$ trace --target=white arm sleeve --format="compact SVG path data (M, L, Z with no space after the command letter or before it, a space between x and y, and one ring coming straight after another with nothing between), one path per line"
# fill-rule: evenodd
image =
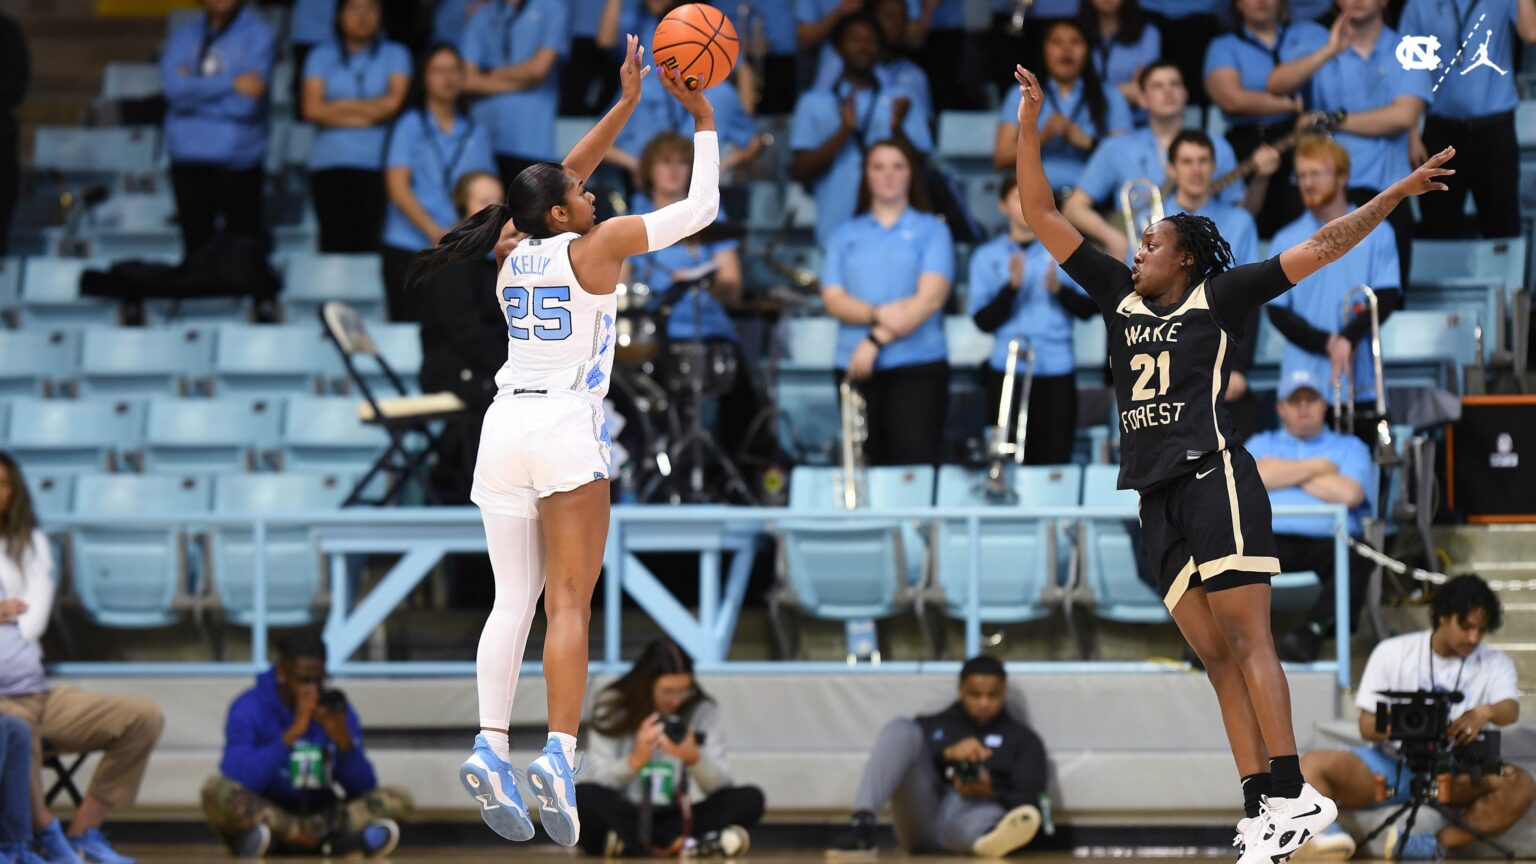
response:
M694 155L689 192L685 199L640 217L647 230L648 251L656 251L670 246L714 223L719 207L719 152L716 132L707 131L694 134Z

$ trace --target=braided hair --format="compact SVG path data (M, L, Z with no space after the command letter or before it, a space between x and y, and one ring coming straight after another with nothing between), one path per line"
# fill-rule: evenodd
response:
M1177 232L1181 248L1191 256L1193 262L1190 272L1189 286L1193 287L1231 268L1234 263L1232 252L1226 240L1222 238L1214 222L1205 216L1180 213L1165 217L1165 221L1171 223Z

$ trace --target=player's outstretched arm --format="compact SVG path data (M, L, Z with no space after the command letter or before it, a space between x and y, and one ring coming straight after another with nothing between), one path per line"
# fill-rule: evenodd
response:
M1448 147L1427 160L1424 164L1377 195L1370 202L1322 226L1309 239L1282 252L1278 258L1287 279L1294 284L1341 257L1363 240L1372 230L1382 223L1399 203L1406 198L1432 191L1445 191L1448 187L1437 179L1454 174L1454 170L1441 167L1455 155L1454 147Z
M626 37L625 60L620 69L621 97L616 103L573 148L562 163L586 181L601 163L632 114L641 97L642 81L652 68L648 65L642 66L644 48L639 43L637 36L631 34Z
M1033 73L1017 64L1014 76L1019 83L1021 95L1015 164L1018 191L1025 220L1057 262L1067 261L1083 242L1083 235L1056 209L1050 183L1043 169L1037 123L1043 99L1043 89Z

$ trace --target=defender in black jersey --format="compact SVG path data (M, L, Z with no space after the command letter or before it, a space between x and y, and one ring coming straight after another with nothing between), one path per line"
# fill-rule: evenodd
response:
M1354 247L1406 197L1447 188L1435 179L1455 172L1441 167L1455 152L1449 147L1362 207L1323 226L1309 240L1262 262L1233 268L1230 249L1208 218L1179 213L1148 226L1130 268L1091 247L1056 208L1040 159L1039 113L1044 92L1032 72L1016 67L1021 94L1016 169L1024 216L1040 240L1095 302L1107 326L1121 435L1120 487L1138 490L1145 549L1174 620L1203 662L1217 695L1245 793L1246 818L1238 824L1239 864L1281 863L1335 820L1338 808L1302 779L1292 727L1289 694L1270 631L1270 577L1279 571L1268 498L1251 455L1234 443L1223 397L1235 348L1250 312Z

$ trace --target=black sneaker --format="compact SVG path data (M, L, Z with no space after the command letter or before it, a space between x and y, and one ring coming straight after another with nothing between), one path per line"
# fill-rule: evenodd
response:
M746 853L750 847L750 837L745 828L733 825L719 831L709 832L697 838L689 838L685 847L685 855L692 857L713 857L734 858Z
M841 836L835 846L826 853L827 859L835 861L872 860L878 854L875 840L876 818L872 813L860 812L853 815L847 832Z

